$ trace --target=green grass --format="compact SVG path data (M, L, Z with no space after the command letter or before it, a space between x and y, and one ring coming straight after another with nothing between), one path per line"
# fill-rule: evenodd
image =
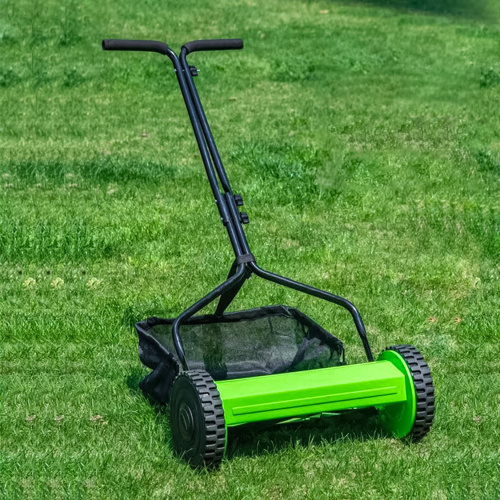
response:
M500 15L496 2L389 2L298 1L142 2L39 2L0 0L0 332L0 497L8 499L69 498L284 498L405 498L418 499L499 498L500 168L500 62L498 58ZM137 387L147 370L138 361L133 322L151 315L173 317L224 279L231 261L231 251L218 219L171 68L158 54L102 53L99 41L105 37L164 39L176 49L192 38L244 37L246 46L243 52L192 55L201 71L197 83L235 191L243 194L251 220L247 234L260 266L349 297L362 312L375 353L393 343L412 343L422 350L433 372L438 399L434 429L420 445L408 445L383 435L375 420L361 417L231 436L227 457L218 472L195 472L172 456L167 411L150 406ZM348 362L361 361L363 352L348 316L328 304L252 279L233 306L239 308L278 303L295 304L346 342Z

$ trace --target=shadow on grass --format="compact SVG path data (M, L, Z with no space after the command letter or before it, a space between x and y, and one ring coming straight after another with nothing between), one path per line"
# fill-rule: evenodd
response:
M493 14L488 0L333 0L331 2L352 5L366 5L386 8L390 8L404 11L434 14L469 18L481 20L491 19Z
M128 388L131 395L141 399L145 397L145 396L139 386L139 384L145 376L144 370L140 367L133 369L133 371L125 378L125 382ZM153 407L153 401L150 401Z
M362 441L390 437L378 424L375 411L372 407L362 410L355 410L332 416L324 416L301 422L275 425L267 423L243 426L230 429L228 435L227 459L244 456L256 456L277 453L290 447L305 446L312 444L329 443L333 444L343 441Z

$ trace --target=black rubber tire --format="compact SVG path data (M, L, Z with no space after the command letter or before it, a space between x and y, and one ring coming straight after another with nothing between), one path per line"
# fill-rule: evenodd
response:
M172 432L174 449L176 453L194 468L201 467L217 467L220 463L224 453L226 436L223 409L219 393L212 378L205 370L193 370L184 372L177 376L173 384L170 395L170 423Z
M413 345L393 345L383 350L385 351L390 350L398 352L405 360L412 374L417 399L416 416L414 424L410 432L407 437L415 442L420 441L429 431L432 425L435 413L435 397L433 381L431 375L430 370L421 353Z

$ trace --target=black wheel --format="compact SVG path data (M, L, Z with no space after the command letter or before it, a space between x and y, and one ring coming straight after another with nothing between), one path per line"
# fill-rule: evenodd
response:
M200 370L182 372L174 381L170 395L170 420L175 452L185 460L193 467L215 467L219 465L223 456L225 445L225 424L222 404L219 393L212 378L207 372Z
M413 426L406 436L413 441L420 441L429 431L433 422L435 411L435 398L433 381L431 375L430 370L421 353L413 345L395 345L386 348L381 352L390 351L395 351L404 359L411 373L415 390L416 398L416 405L415 420Z

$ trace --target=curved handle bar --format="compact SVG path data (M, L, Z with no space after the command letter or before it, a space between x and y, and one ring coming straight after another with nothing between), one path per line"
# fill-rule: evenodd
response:
M111 39L106 39L102 41L102 49L105 50L132 51L143 51L156 52L164 55L168 55L169 47L165 43L157 41L145 40L133 40Z
M197 40L189 42L183 45L183 47L186 51L187 54L197 51L203 51L226 50L238 50L243 48L243 39L214 39L212 40Z

